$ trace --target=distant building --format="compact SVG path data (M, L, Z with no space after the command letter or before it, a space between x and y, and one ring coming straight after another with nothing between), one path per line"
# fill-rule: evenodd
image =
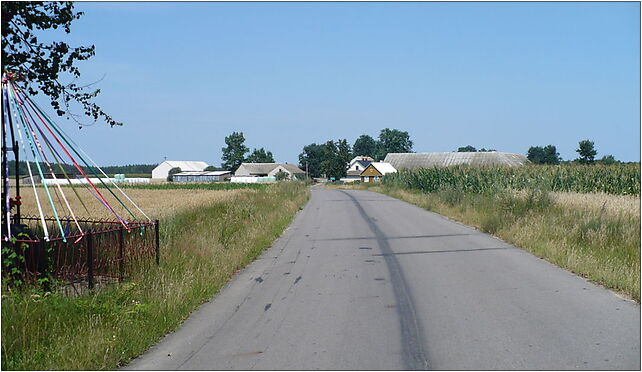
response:
M232 177L232 173L229 171L188 171L174 174L172 177L172 182L196 182L200 183L215 182L219 182L228 181Z
M203 171L208 165L207 163L200 161L164 161L152 170L152 179L166 179L170 170L174 168L180 168L181 172L190 171Z
M361 182L367 183L374 182L379 182L384 175L391 173L396 173L397 171L391 164L384 162L372 162L361 172L360 176Z
M348 163L347 176L342 178L341 177L341 181L346 182L352 182L360 180L360 176L362 172L369 164L375 160L368 156L357 156Z
M443 167L457 165L488 166L492 165L521 166L530 162L525 156L518 154L491 151L493 152L446 152L424 153L388 153L383 161L389 163L399 170L420 168Z
M283 172L287 174L289 179L293 179L295 177L305 175L305 172L293 164L281 163L242 163L233 176L243 176L266 177L275 177L279 172Z

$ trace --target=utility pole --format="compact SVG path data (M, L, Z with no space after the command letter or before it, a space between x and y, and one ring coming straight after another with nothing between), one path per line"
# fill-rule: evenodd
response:
M309 178L308 169L308 161L306 161L306 178Z

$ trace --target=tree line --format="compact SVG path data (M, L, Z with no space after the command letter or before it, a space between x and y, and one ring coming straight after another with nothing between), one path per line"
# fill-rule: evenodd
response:
M150 174L157 164L130 164L132 165L112 166L105 166L100 168L107 174ZM61 165L67 174L81 174L74 165L63 163ZM18 166L20 175L29 175L27 164L25 161L19 161ZM7 164L9 168L9 176L15 176L16 164L15 160L9 160ZM44 162L40 162L40 167L45 175L50 174L48 166ZM33 174L38 174L38 170L36 162L30 161L29 164ZM81 166L80 168L89 176L93 176L93 173L89 167ZM60 169L57 164L52 166L55 172L60 173Z
M352 146L348 143L347 139L329 140L321 144L314 143L304 146L302 151L299 155L299 167L305 170L306 168L310 177L320 177L324 175L329 178L333 178L338 179L347 175L347 165L354 156L368 156L377 161L383 160L388 153L401 153L412 152L413 143L408 132L395 129L386 128L381 130L377 140L366 134L360 135Z

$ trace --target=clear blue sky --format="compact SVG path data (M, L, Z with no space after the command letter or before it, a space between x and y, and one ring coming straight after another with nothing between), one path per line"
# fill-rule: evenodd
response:
M82 82L90 82L105 76L98 86L103 90L97 101L125 126L112 128L102 122L80 130L68 121L68 131L99 164L157 163L163 160L201 160L219 166L225 135L242 130L248 147L264 147L273 152L277 161L296 163L303 145L346 137L351 144L361 133L376 137L383 127L409 131L416 152L452 151L465 144L524 154L530 146L554 144L564 159L574 159L578 141L589 138L595 142L599 157L608 153L624 161L640 161L640 3L115 3L75 3L86 14L74 24L68 40L75 45L96 44L96 56L81 64Z

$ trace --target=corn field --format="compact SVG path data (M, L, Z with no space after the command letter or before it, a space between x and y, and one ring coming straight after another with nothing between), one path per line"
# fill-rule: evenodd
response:
M383 179L383 184L431 192L445 190L455 190L471 193L490 193L505 189L537 189L553 191L588 193L603 193L619 195L640 195L640 163L635 164L597 165L529 165L521 167L507 167L497 166L487 167L455 166L443 168L426 168L410 170L403 170L398 173L386 175Z

